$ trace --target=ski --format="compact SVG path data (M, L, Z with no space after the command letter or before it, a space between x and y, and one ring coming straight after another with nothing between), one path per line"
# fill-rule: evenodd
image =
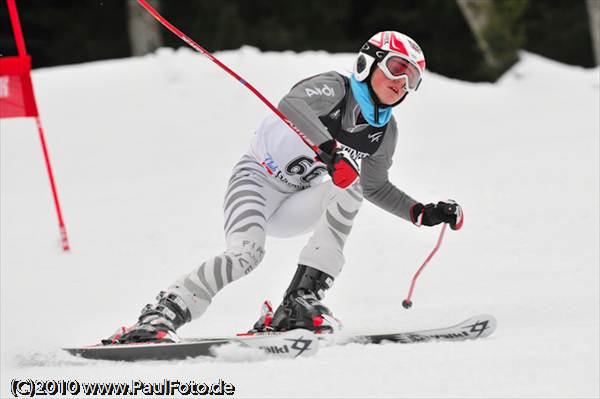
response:
M335 342L336 345L352 343L373 344L394 343L405 344L438 341L461 341L470 340L488 337L495 331L497 324L496 320L492 315L484 314L471 317L464 321L455 325L449 327L426 330L405 332L396 332L381 334L358 334Z
M311 356L317 353L319 346L319 340L312 332L302 329L290 330L292 331L273 333L264 333L252 335L244 335L232 337L197 339L186 339L176 343L144 343L97 345L62 349L73 355L88 359L122 361L161 360L178 360L203 356L216 357L215 349L220 346L234 344L250 348L258 349L277 357L290 358Z
M129 361L152 360L178 360L203 356L216 357L216 347L231 344L237 344L242 346L261 350L277 357L290 358L310 356L316 354L319 349L320 342L325 345L344 345L352 343L365 344L375 344L394 343L405 344L438 341L461 341L477 339L488 337L495 331L497 324L496 319L492 315L482 314L469 318L458 324L448 327L425 330L369 334L357 334L347 335L343 333L333 334L314 334L308 330L300 329L283 332L266 332L241 334L235 337L192 339L185 339L177 343L151 343L98 345L74 348L63 348L69 353L83 358L101 360Z

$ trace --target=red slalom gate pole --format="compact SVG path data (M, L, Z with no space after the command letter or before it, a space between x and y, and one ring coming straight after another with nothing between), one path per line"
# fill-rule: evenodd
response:
M444 235L447 224L443 223L437 242L434 248L419 268L413 277L407 298L403 300L402 305L405 309L409 309L412 305L412 301L411 300L414 288L417 280L422 271L429 262L433 257L441 245Z
M19 56L26 56L26 51L25 44L23 34L21 28L17 10L15 0L7 0L7 5L13 29L15 41L16 42Z
M227 66L220 61L209 52L170 23L162 16L145 0L138 0L138 3L148 11L155 19L181 39L196 51L204 55L232 76L252 92L285 123L323 160L331 158L331 156L323 151L317 146L303 133L282 113L252 85Z
M22 82L23 88L31 100L30 109L24 114L19 116L35 117L36 123L45 161L47 171L59 223L59 227L62 249L69 252L70 247L59 201L51 165L40 117L38 112L33 89L30 78L30 70L27 70L27 78ZM15 40L17 45L19 57L28 57L23 34L21 27L15 0L7 0L7 5Z
M68 240L66 229L59 201L55 183L51 165L49 155L46 144L42 126L39 116L36 116L35 118L39 136L44 156L46 167L50 181L51 189L57 214L59 223L59 228L61 240L61 244L64 251L70 251L70 246Z

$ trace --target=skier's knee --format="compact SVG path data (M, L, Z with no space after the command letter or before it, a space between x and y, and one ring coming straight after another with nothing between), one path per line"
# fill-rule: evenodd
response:
M244 240L230 246L224 254L225 256L229 256L232 261L231 270L232 276L233 281L243 276L248 274L258 266L264 257L265 252L263 246L251 240Z

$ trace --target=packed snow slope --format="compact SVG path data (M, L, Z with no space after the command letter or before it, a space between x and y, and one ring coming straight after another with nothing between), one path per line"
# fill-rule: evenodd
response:
M453 198L463 205L466 217L462 231L449 231L440 249L417 283L412 310L400 307L414 272L434 246L440 228L418 228L368 203L362 208L346 248L346 267L325 300L349 332L423 329L451 325L479 312L494 314L499 328L489 339L469 342L323 348L316 357L290 361L232 352L215 359L129 364L89 361L65 356L59 347L90 344L135 321L141 307L180 276L223 249L221 203L231 167L246 150L255 128L270 111L252 94L207 59L187 49L165 50L144 57L35 70L33 78L72 248L67 255L60 250L54 207L34 122L26 119L1 120L1 397L8 397L10 380L18 378L124 382L133 379L154 382L166 378L212 382L221 378L235 385L238 397L400 397L599 397L599 71L567 66L527 53L497 84L473 84L426 73L421 87L393 111L399 125L399 141L390 175L396 185L423 203ZM259 315L260 302L268 297L278 304L295 270L298 254L309 236L267 240L265 261L252 273L222 290L204 317L180 329L181 336L228 335L248 329ZM216 55L276 103L294 83L305 77L329 70L349 71L355 58L352 54L302 53L263 53L248 47Z

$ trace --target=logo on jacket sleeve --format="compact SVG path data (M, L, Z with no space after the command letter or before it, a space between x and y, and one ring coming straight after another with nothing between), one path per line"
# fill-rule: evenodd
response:
M321 87L305 88L305 92L306 94L309 98L313 96L313 95L317 95L322 96L320 95L330 96L330 97L335 95L335 91L330 87L326 84L325 84Z

